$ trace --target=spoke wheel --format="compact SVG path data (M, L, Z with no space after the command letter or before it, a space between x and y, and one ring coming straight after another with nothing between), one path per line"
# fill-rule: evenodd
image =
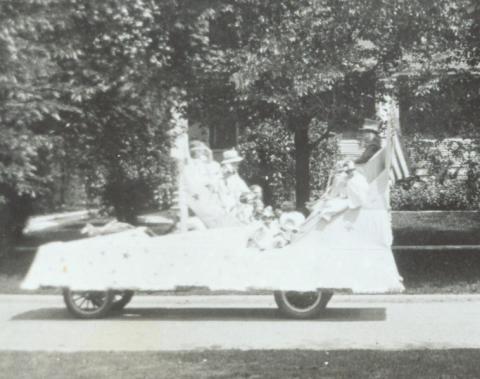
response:
M114 293L111 291L72 291L68 289L64 289L63 293L64 301L71 314L78 318L87 319L101 318L105 316L111 308L114 298Z
M294 291L276 291L274 294L275 301L282 314L291 318L304 319L317 317L323 312L334 293L327 291L298 292Z
M133 298L134 292L135 291L128 290L124 291L115 293L114 299L112 305L110 309L113 311L119 311L123 309L131 300Z

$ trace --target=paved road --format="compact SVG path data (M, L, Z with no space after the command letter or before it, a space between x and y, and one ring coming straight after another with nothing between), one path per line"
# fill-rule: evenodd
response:
M103 320L77 320L70 317L64 307L60 296L0 295L0 350L82 351L95 350L122 350L127 351L150 350L241 349L405 349L432 348L480 348L480 296L335 296L324 316L317 320L302 321L283 319L277 314L272 296L137 296L123 312Z

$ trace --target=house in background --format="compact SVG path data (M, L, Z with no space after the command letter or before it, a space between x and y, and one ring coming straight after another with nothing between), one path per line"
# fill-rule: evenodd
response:
M220 161L222 160L222 155L225 150L230 149L236 146L238 142L239 130L237 123L234 126L222 124L217 124L206 127L197 122L194 122L189 125L188 135L190 140L199 140L205 142L212 150L215 160Z
M215 125L208 127L202 127L199 122L190 124L188 134L190 140L199 140L205 142L212 150L215 160L221 161L223 151L233 148L237 145L239 134L239 129L236 124L234 127L222 125ZM342 159L356 160L361 154L361 149L358 137L358 132L354 129L345 131L339 135L339 148Z
M341 159L346 160L356 160L361 155L362 151L358 137L358 132L354 130L347 130L340 134L338 143L339 147L339 152Z

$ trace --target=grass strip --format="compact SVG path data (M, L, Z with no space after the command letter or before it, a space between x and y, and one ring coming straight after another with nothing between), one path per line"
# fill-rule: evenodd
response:
M480 377L480 350L435 350L389 351L354 350L350 351L312 351L292 350L270 351L229 351L178 352L82 352L70 353L26 352L0 352L0 374L7 379L34 379L39 378L60 379L115 378L119 379L206 378L269 378L276 379L309 378L473 378Z

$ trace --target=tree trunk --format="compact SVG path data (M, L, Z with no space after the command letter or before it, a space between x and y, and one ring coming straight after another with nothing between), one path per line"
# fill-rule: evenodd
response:
M296 119L296 124L294 130L295 160L295 184L296 202L297 208L303 210L305 207L305 203L309 200L310 194L310 170L309 163L310 153L308 131L309 120L304 118L302 119Z
M22 196L17 194L11 189L9 195L5 195L3 191L4 203L0 204L0 258L5 257L13 256L14 247L23 235L23 230L27 222L29 217L33 212L33 204L32 199L24 195ZM2 195L2 191L0 191L0 196Z

